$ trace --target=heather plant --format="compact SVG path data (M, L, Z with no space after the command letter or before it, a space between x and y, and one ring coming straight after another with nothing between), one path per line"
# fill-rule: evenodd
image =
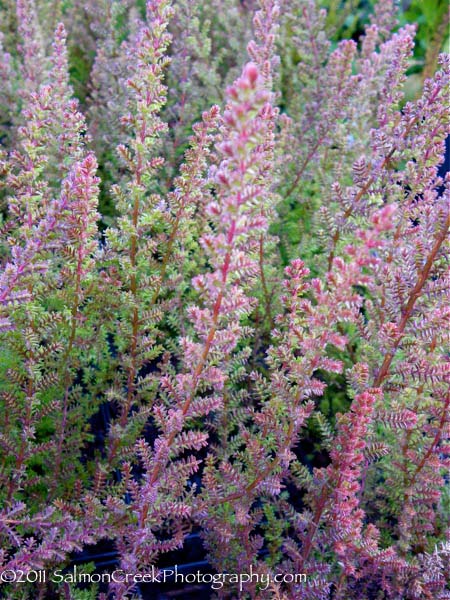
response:
M2 205L0 267L0 572L70 569L76 554L101 542L114 551L114 569L140 576L157 569L197 531L209 564L216 572L270 574L267 587L253 579L242 587L232 581L211 593L211 598L404 599L450 598L449 508L448 247L450 176L442 174L447 135L450 57L442 53L415 100L405 94L417 26L397 17L397 5L391 0L376 1L360 36L353 19L365 4L349 1L339 15L336 2L261 0L200 3L177 0L60 2L9 0L1 4L0 72L6 81L0 91L0 164ZM84 589L75 581L1 582L1 598L141 598L144 589L130 578ZM276 577L295 573L307 576L299 582Z

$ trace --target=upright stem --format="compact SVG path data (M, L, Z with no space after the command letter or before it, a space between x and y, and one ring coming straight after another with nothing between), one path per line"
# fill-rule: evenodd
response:
M351 204L344 212L343 219L346 220L352 215L354 208L360 201L364 195L368 192L371 186L375 181L375 175L371 175L366 183L359 191L356 195ZM332 247L329 254L327 263L329 272L331 270L337 244L340 238L340 234L339 230L336 230L332 238ZM396 150L394 146L385 157L380 167L380 173L388 165ZM414 125L418 122L419 118L417 116L413 118L405 129L402 135L402 139L404 139L409 135Z
M403 311L402 317L398 329L398 335L393 345L393 349L385 355L380 369L373 382L372 387L381 387L388 376L394 355L403 337L404 331L413 311L416 302L427 280L436 257L447 235L450 222L450 215L448 215L445 224L437 236L422 270L415 285L409 294L408 301ZM333 487L330 483L323 486L314 514L314 516L309 526L303 547L301 567L305 564L308 559L313 546L313 541L320 523L321 518L326 507ZM426 456L421 462L419 472L426 462ZM431 450L427 454L429 457Z
M261 236L259 242L259 268L263 292L266 311L266 317L268 318L271 330L275 329L275 324L271 312L271 297L270 292L268 288L264 270L264 238L265 237Z
M65 365L64 382L64 394L61 424L58 439L58 443L56 452L55 465L53 472L53 479L52 490L55 490L57 486L59 473L62 461L62 449L64 444L65 432L67 421L70 384L71 380L68 360L72 350L75 341L77 326L77 318L81 295L81 282L82 272L83 250L80 245L78 249L78 254L76 278L74 300L71 312L71 325L68 344L61 362Z
M200 377L206 364L216 331L222 303L224 295L224 291L229 271L230 265L236 226L236 220L233 220L228 235L228 248L221 270L221 278L222 288L218 294L214 304L211 325L204 346L202 354L193 374L191 391L182 406L182 416L185 417L196 394ZM155 465L149 479L150 486L155 483L163 466L159 460ZM149 505L145 503L142 510L141 517L141 525L143 526L148 515ZM174 431L167 437L167 449L170 449L179 431Z

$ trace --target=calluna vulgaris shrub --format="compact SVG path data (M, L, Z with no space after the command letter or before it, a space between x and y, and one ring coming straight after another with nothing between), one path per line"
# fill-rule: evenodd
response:
M448 127L449 55L441 55L438 68L416 100L406 101L403 90L414 43L415 26L398 27L394 1L379 0L360 39L335 42L324 11L315 0L147 0L7 0L1 2L0 91L1 180L0 309L0 570L54 569L69 566L72 554L106 539L118 554L118 567L129 573L147 573L168 552L182 548L188 533L199 530L210 565L219 572L306 573L306 583L249 584L241 591L231 585L215 592L219 598L339 599L450 599L449 478L448 272L446 264L450 176L440 176ZM1 584L3 598L134 598L140 592L120 580L104 592L51 583Z

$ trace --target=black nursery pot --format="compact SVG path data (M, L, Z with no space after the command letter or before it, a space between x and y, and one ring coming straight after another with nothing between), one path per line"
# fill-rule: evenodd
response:
M196 583L187 583L183 581L187 575L199 572L203 574L215 572L205 559L205 552L199 533L192 533L186 537L183 549L164 554L157 568L165 571L165 582L139 583L137 587L137 593L142 600L166 600L179 598L185 600L207 600L211 597L212 591L209 585ZM114 548L113 542L106 540L102 540L95 545L86 547L82 552L74 554L66 571L70 572L75 566L81 569L82 565L88 563L94 563L96 573L111 572L119 567L118 555ZM107 592L107 584L100 584L100 592ZM81 587L89 588L89 584ZM175 575L170 575L171 571Z

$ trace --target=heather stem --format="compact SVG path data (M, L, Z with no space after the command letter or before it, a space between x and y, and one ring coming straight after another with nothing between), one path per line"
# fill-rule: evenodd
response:
M386 354L380 369L374 380L372 388L380 388L383 384L388 375L395 352L401 341L406 326L411 315L417 300L420 296L421 291L427 280L437 255L446 237L450 223L450 216L447 216L445 224L437 236L423 268L415 285L409 295L398 330L398 336L393 345L393 351ZM328 504L328 501L333 488L330 484L323 486L314 514L314 516L309 527L303 547L301 566L305 564L308 559L313 546L314 537L317 531L324 511ZM361 497L365 491L361 490ZM422 469L425 462L422 463Z

